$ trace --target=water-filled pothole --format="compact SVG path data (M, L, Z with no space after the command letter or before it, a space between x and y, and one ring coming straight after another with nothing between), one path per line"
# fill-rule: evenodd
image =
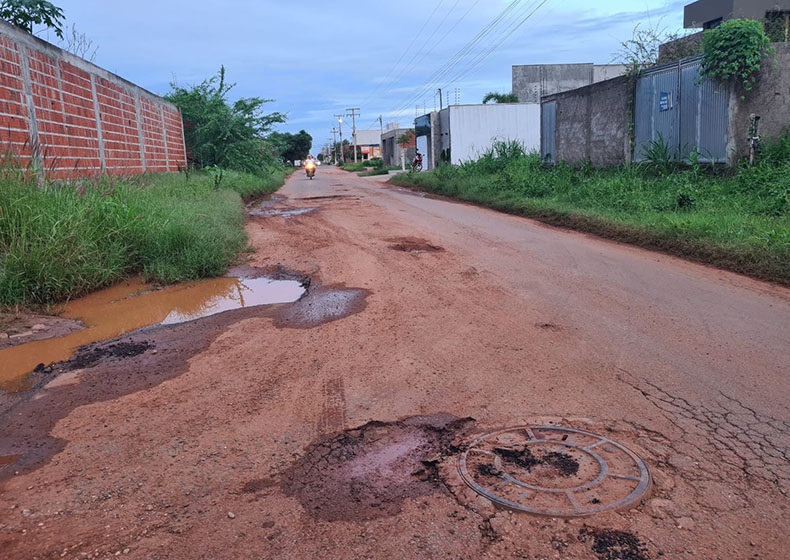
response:
M156 289L138 279L133 279L107 289L96 292L66 305L61 313L62 318L81 320L85 328L62 337L39 340L0 350L0 363L4 364L0 377L0 390L16 392L28 389L27 375L39 365L68 360L78 347L98 341L112 339L137 329L152 325L181 323L239 308L297 301L305 292L304 281L292 279L274 280L267 278L229 278L225 277Z
M429 416L416 416L392 423L372 422L358 428L347 431L310 447L299 461L284 473L280 484L285 494L297 498L306 511L317 518L329 521L350 520L367 520L398 514L404 500L435 493L440 487L437 465L448 454L452 452L451 443L458 433L473 421L468 418L459 418L446 413ZM272 485L268 480L255 480L245 485L245 491L256 493Z

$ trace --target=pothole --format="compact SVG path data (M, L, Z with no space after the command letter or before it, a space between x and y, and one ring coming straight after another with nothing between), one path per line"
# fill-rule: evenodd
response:
M326 286L312 287L308 295L282 311L275 318L275 325L279 327L300 328L313 328L329 322L341 319L359 312L366 307L366 301L369 291L364 289Z
M287 219L298 216L314 212L314 211L318 210L318 207L293 208L283 208L259 207L249 211L249 215L265 218L281 217Z
M524 426L500 430L477 437L458 458L458 470L465 483L476 492L500 506L535 514L558 517L577 517L590 515L604 511L628 507L639 501L650 490L651 480L647 466L638 456L622 445L602 436L580 430L556 426Z
M329 521L350 520L366 520L395 515L400 511L404 500L430 494L440 489L437 465L450 450L451 442L472 420L445 414L428 416L416 416L392 423L372 422L358 428L349 430L309 448L301 459L283 474L281 486L285 493L298 499L308 513L318 518ZM266 482L252 480L245 488L266 487Z
M394 250L411 253L416 253L439 252L444 250L441 246L434 245L423 239L410 237L403 238L387 239L388 242L393 243L388 247Z
M35 368L71 359L77 348L103 340L109 340L149 325L173 325L245 307L294 302L303 296L310 280L295 273L286 276L285 271L275 271L279 277L288 278L279 280L261 276L250 278L224 277L165 287L158 289L136 278L68 303L62 313L63 318L78 320L88 327L61 336L43 339L0 349L0 363L5 364L0 371L0 391L18 392L28 390L28 376Z

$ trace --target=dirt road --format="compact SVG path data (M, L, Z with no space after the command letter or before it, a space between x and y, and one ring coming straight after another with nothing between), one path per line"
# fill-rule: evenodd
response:
M251 208L249 268L307 273L312 281L307 297L294 304L243 309L181 325L145 329L122 340L139 351L105 358L95 365L62 373L30 394L19 396L2 418L0 484L0 556L6 559L123 557L145 559L333 558L784 559L788 553L790 413L790 291L728 273L467 205L435 199L321 167L313 182L297 172L275 200ZM471 487L537 510L541 515L500 507ZM519 427L489 438L487 432Z

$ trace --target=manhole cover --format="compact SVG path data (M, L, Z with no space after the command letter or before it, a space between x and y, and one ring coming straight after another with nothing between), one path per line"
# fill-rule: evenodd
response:
M540 515L563 517L587 516L603 511L627 507L635 503L650 490L651 480L647 467L641 459L625 447L603 436L575 429L555 426L524 426L495 431L476 438L458 460L458 469L465 483L479 494L504 507Z

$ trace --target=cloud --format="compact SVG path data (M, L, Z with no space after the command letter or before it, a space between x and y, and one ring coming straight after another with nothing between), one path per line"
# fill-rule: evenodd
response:
M205 0L137 0L131 3L100 0L58 0L67 20L99 46L95 63L155 93L166 93L174 80L183 85L195 85L216 74L224 64L228 80L237 84L231 95L276 99L265 110L287 112L290 120L279 129L296 132L303 127L317 139L327 136L338 114L350 106L361 107L361 122L376 122L380 114L408 125L414 117L416 106L432 109L437 87L444 88L445 105L459 87L462 103L478 103L487 91L509 91L511 65L572 62L609 63L620 42L631 37L634 25L664 25L672 31L681 24L684 1L640 0L626 4L621 1L550 0L516 29L517 25L541 0L520 0L510 12L504 12L513 0L415 0L370 4L353 9L316 0L308 0L295 4L270 0L237 0L229 4ZM501 14L505 14L491 34L474 41ZM491 49L512 30L512 34L496 50Z

